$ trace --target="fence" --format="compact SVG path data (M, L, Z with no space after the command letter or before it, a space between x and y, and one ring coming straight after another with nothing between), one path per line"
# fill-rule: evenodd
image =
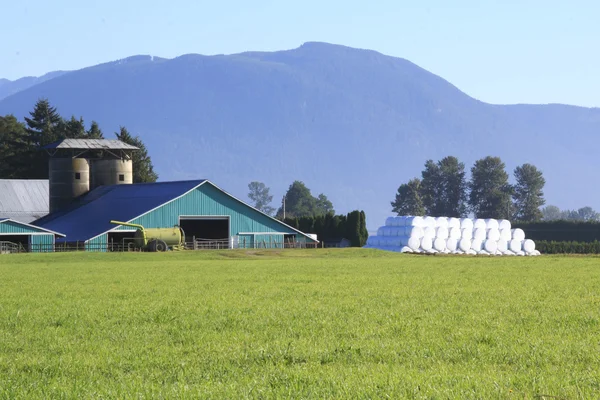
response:
M142 252L143 250L134 246L132 239L124 239L120 241L113 241L102 243L66 242L51 244L30 244L26 246L9 242L0 242L0 254L17 253L75 252L79 251L98 252ZM271 241L237 241L225 239L223 240L195 240L184 243L184 249L192 251L211 250L242 249L307 249L319 247L317 243L309 243L294 241L277 242Z

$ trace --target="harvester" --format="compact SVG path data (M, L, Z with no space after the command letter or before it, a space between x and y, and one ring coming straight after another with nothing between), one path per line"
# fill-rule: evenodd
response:
M142 225L118 221L112 220L109 223L113 224L137 228L135 233L133 242L135 247L144 251L153 252L161 252L171 250L183 250L184 246L185 234L181 227L177 226L170 228L144 228Z

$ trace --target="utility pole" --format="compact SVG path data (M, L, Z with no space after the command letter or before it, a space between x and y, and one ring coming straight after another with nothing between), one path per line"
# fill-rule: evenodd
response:
M284 195L282 199L283 213L283 218L285 221L286 215L285 203L286 201L286 196Z

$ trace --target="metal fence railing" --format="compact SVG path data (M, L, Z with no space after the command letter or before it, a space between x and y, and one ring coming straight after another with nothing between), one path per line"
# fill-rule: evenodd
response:
M63 242L52 244L33 244L25 245L9 242L0 242L0 254L17 253L79 252L83 251L92 252L142 252L143 250L134 246L132 241L126 241L99 243L71 242ZM240 249L308 249L320 247L315 243L311 243L288 241L284 242L244 241L235 242L232 240L196 240L185 243L184 249L190 251L213 250Z

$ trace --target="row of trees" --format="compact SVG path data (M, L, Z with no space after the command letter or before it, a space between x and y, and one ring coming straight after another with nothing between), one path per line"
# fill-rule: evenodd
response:
M309 217L307 216L299 218L285 218L283 222L303 232L315 233L320 240L338 238L344 238L349 239L352 247L361 247L365 245L368 238L368 232L366 226L366 216L364 211L354 211L344 215L335 215L331 213Z
M586 222L593 221L600 221L600 213L597 212L592 208L588 206L580 208L576 210L562 210L556 206L549 205L541 209L544 221L557 221L561 220L568 221L582 221Z
M63 118L47 99L40 99L35 105L33 110L21 123L14 115L0 116L0 178L9 179L48 179L48 158L42 147L57 141L68 138L79 139L104 139L104 135L98 124L94 121L87 127L82 117L77 119L73 116L69 119ZM133 155L133 183L148 182L155 182L158 178L145 145L138 136L132 136L125 127L120 127L120 131L115 133L116 139L139 148Z
M395 199L391 203L393 212L399 215L433 215L455 217L465 217L470 211L478 218L499 218L516 219L524 221L539 221L542 217L541 206L545 204L543 193L545 181L541 171L531 164L525 164L516 168L513 173L517 184L509 184L509 177L504 164L499 157L486 157L475 162L471 170L471 178L467 182L464 164L455 157L449 156L435 163L432 159L426 162L420 178L413 179L399 187Z
M280 219L284 219L284 202L285 204L285 217L296 218L322 216L335 213L333 205L323 193L319 194L316 198L312 195L310 190L302 181L294 181L289 187L282 201L281 207L275 212L275 208L271 206L273 197L270 193L270 188L261 182L254 181L248 185L249 191L248 196L255 208L271 216L275 213L275 216Z

